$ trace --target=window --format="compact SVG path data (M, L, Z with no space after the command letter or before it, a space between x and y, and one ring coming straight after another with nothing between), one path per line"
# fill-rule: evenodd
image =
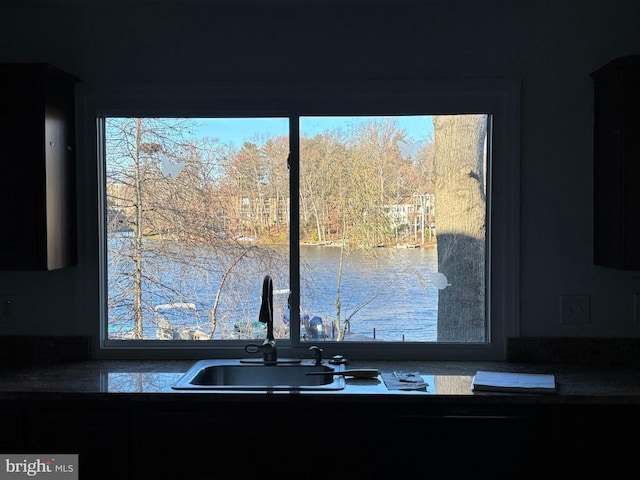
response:
M517 314L515 245L515 197L517 129L516 89L510 85L480 89L471 101L449 84L447 95L429 95L421 89L405 90L401 95L382 88L384 95L347 95L338 89L328 101L322 95L297 92L269 99L240 96L233 108L208 106L206 115L179 104L161 113L153 107L97 108L103 218L100 284L102 288L100 342L102 352L146 351L162 356L247 356L243 346L265 337L265 326L258 321L262 278L268 273L274 280L274 328L280 356L305 356L310 345L320 345L327 354L341 354L351 358L397 359L426 358L503 358L508 317Z
M289 148L287 119L277 118L214 119L109 117L104 119L106 209L107 339L158 340L247 340L264 336L264 325L257 322L261 276L269 272L288 293L289 179L287 164Z

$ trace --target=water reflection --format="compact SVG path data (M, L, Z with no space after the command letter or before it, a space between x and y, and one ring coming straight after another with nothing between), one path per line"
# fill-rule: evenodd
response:
M112 393L152 393L167 392L171 391L171 385L175 383L184 374L180 372L173 372L169 373L161 372L134 372L130 373L120 372L107 372L106 385L103 386L103 390Z

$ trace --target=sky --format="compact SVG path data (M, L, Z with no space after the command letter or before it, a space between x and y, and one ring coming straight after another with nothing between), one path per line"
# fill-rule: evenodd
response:
M283 135L288 135L288 118L220 118L218 119L198 119L199 126L195 130L196 137L206 137L217 138L224 143L231 143L236 147L240 147L244 141ZM301 117L301 135L306 136L311 136L328 131L339 129L346 130L355 125L375 119L382 119L386 117ZM398 116L394 117L399 127L406 129L409 139L416 142L424 139L427 134L433 134L432 116Z

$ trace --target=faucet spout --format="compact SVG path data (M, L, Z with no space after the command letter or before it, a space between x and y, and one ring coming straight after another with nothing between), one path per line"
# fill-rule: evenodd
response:
M277 353L274 336L273 327L273 282L270 275L266 275L263 280L261 304L259 315L259 322L266 324L267 330L267 334L262 346L263 357L265 362L273 362L277 361Z

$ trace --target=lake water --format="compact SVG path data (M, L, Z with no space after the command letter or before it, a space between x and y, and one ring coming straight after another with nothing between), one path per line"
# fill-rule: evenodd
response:
M345 318L350 317L351 333L383 341L436 341L438 290L430 281L430 274L437 271L437 253L435 248L376 248L376 256L353 253L345 257L341 289L341 316L343 328ZM207 285L217 285L219 278L204 278L202 272L195 268L181 271L180 275L163 274L163 282L169 286L165 291L190 292L180 298L163 295L152 285L145 285L145 338L155 338L156 322L151 305L180 301L195 303L196 311L186 309L162 312L173 322L185 324L199 323L203 331L207 331L207 314L216 292ZM300 245L301 260L308 265L311 273L301 279L301 307L303 315L322 317L329 333L336 318L336 296L340 248L326 246ZM265 335L261 324L256 324L260 302L258 289L251 287L253 293L246 294L241 306L225 313L223 304L218 316L224 319L218 326L214 338L245 338L249 330L256 339ZM110 323L109 330L115 337L133 328L127 305L123 304L109 313ZM284 328L283 315L286 311L287 293L274 295L275 327ZM109 269L127 269L127 261L111 263ZM117 291L115 285L123 280L110 274L110 290ZM287 290L275 284L275 290ZM185 291L185 285L195 286Z
M437 253L435 248L385 248L380 250L380 256L377 260L362 254L352 254L346 257L343 272L341 295L341 318L349 317L361 304L368 303L354 314L351 320L351 332L373 337L379 340L396 341L405 341L436 341L438 290L430 281L430 274L437 271ZM301 246L301 256L310 266L314 273L314 286L308 289L302 287L301 300L303 312L323 317L329 326L336 315L336 294L340 249L335 247Z

